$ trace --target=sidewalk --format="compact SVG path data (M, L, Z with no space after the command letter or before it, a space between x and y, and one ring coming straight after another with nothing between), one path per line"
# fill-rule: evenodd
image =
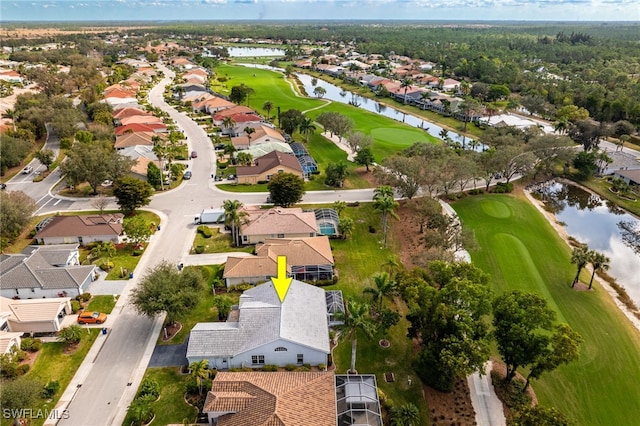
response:
M488 361L484 367L484 371L482 377L479 373L475 373L467 377L468 384L473 407L476 413L476 423L480 426L506 426L506 420L504 414L503 407L495 392L489 375L492 369L492 362Z

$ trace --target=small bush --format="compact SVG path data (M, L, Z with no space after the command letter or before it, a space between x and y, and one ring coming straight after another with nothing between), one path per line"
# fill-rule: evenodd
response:
M107 272L111 270L114 266L114 263L112 262L104 262L100 267L103 271Z
M307 363L304 363L302 366L309 369L311 368L311 364Z
M360 203L357 201L353 202L351 202L346 205L349 207L359 207Z
M84 292L86 293L82 293L79 297L81 301L86 302L90 300L92 296L91 295L89 292Z
M289 371L293 371L297 369L298 367L297 365L293 364L287 364L285 367L286 370Z
M274 372L278 370L278 366L277 365L269 364L262 367L262 371L267 372Z
M43 388L42 393L42 397L45 399L49 399L53 397L58 391L60 387L60 386L59 382L54 380L47 383Z
M74 314L78 312L81 308L81 305L79 301L75 300L71 300L71 305L72 313Z
M0 354L0 376L8 378L14 378L18 376L18 363L15 359L11 354Z
M18 362L21 362L27 358L27 354L25 351L17 349L18 348L14 347L12 348L14 357Z
M31 352L36 352L41 349L42 345L42 341L39 339L35 339L30 337L26 337L21 340L21 350Z
M195 247L195 253L198 254L202 254L204 251L204 246L200 245L199 245Z
M484 193L484 190L480 188L478 188L476 189L471 190L467 193L469 193L469 195L480 195Z
M217 166L217 167L219 170L223 170L227 168L229 166L225 163L219 163Z
M132 255L135 256L141 256L143 253L143 251L141 250L133 250Z
M325 371L326 369L326 365L321 363L322 364L318 364L317 369L321 371Z
M22 364L18 366L17 371L19 376L26 374L30 369L30 365L28 364Z
M208 226L201 225L197 228L197 232L201 234L204 238L211 238L213 234L211 230Z
M296 368L296 371L305 372L306 372L310 371L310 367L302 366L300 366Z
M243 292L252 288L253 288L253 285L249 284L237 284L239 285L232 286L228 289L231 291Z
M494 193L511 193L513 190L513 183L509 182L509 183L500 182L498 183L497 183L493 190Z

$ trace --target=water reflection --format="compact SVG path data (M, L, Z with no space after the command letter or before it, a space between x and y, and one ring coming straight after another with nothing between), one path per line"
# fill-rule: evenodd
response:
M620 222L629 223L631 227L640 227L640 221L613 204L604 200L598 196L574 186L556 183L540 189L534 194L544 202L546 208L555 214L558 220L564 224L568 234L579 241L587 244L589 248L603 253L611 259L609 274L616 278L619 284L623 285L636 304L640 305L640 255L636 254L625 242L620 226Z

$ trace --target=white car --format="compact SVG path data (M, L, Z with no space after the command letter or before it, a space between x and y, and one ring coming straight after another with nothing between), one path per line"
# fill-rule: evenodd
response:
M22 170L22 174L29 174L33 171L33 167L31 166L27 166Z

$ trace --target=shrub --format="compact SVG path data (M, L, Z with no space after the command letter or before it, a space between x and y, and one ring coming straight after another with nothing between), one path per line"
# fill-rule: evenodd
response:
M55 380L47 383L43 388L42 393L42 397L46 399L49 399L53 397L58 391L60 387L60 385L57 380L56 382Z
M142 382L138 391L137 398L142 397L149 395L153 397L153 400L156 400L160 395L160 386L157 381L147 378Z
M42 341L39 339L35 339L30 337L26 337L22 339L21 344L21 350L31 352L36 352L41 349L42 345Z
M16 359L10 354L0 354L0 376L8 378L14 378L18 376L18 363Z
M113 268L114 267L114 263L109 261L101 264L100 268L104 271L107 272Z
M212 232L210 228L207 226L201 225L197 228L197 232L201 234L205 238L211 238L212 236Z
M498 183L497 183L493 190L494 193L511 193L513 190L513 183L509 182L509 183L500 182Z
M143 252L142 250L136 250L138 249L134 250L133 249L132 255L135 256L140 256L144 253Z
M325 371L326 369L326 365L321 363L322 364L318 364L317 369L321 371Z
M91 294L88 292L84 292L86 293L82 293L79 297L81 301L86 302L90 300L91 298Z
M471 190L467 193L469 193L469 195L479 195L484 193L484 190L480 188L478 188L476 189Z
M296 371L306 372L310 371L310 367L302 366L298 366L300 367L296 368Z
M19 376L26 374L29 370L30 369L30 365L28 364L22 364L18 366L17 371L18 375L21 375Z
M199 245L195 247L195 253L198 254L202 254L204 251L204 246L200 245Z
M285 367L286 370L289 371L293 371L297 369L298 367L297 365L293 364L287 364Z
M243 292L254 287L250 284L240 284L238 285L232 286L228 289L231 291Z
M80 302L76 300L71 300L71 305L72 313L74 314L78 312L81 308Z
M264 365L262 368L262 371L267 372L274 372L278 370L278 366L277 365L269 364L268 365Z
M13 347L12 349L14 358L19 362L20 362L26 359L27 358L27 354L25 351L18 349L16 348L18 347Z
M227 168L229 166L225 163L219 163L217 166L217 167L219 170L223 170Z

